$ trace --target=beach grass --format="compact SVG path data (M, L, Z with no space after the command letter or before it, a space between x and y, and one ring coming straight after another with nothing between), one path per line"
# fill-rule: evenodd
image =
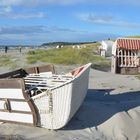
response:
M0 56L0 67L6 67L10 70L13 70L17 68L18 67L16 63L16 61L13 61L13 57L6 55L8 56Z
M0 56L0 66L2 67L11 65L12 61L11 63L11 58L8 56Z
M137 74L139 75L135 76L140 80L140 73Z
M104 58L98 55L96 51L95 50L97 49L92 49L95 47L88 47L80 49L74 49L70 47L63 47L65 48L57 49L56 48L45 50L46 49L41 49L30 51L27 54L27 62L30 64L37 63L38 61L43 62L45 62L57 64L69 65L76 64L85 64L89 62L94 63L107 63L107 60Z

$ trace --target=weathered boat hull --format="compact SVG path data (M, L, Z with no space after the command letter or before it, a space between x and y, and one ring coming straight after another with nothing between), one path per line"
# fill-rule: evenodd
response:
M54 74L54 68L51 64L51 66L35 68L31 68L27 70L25 70L21 69L16 71L7 73L3 75L0 75L0 121L5 122L9 122L33 125L43 127L49 129L59 129L65 126L73 116L79 108L83 101L86 95L88 87L89 73L90 68L91 64L90 63L88 64L83 66L76 69L71 72L73 78L63 83L60 79L58 86L57 84L52 88L44 87L44 85L46 85L48 81L44 84L43 80L43 86L40 88L44 88L43 89L39 94L31 96L31 94L29 94L29 88L28 91L26 86L30 83L31 79L30 75L28 78L28 73L36 73L50 71ZM36 80L39 83L38 81L43 78L42 77L37 78L33 76L32 78L33 80L31 84L36 84ZM32 85L30 89L35 87ZM62 82L62 84L59 83Z
M38 95L32 98L37 108L38 112L39 119L38 124L40 127L44 127L48 129L59 129L65 126L73 116L79 108L83 101L86 95L88 87L89 74L90 66L92 64L87 64L85 67L85 68L81 74L75 77L72 81L67 83L64 85Z

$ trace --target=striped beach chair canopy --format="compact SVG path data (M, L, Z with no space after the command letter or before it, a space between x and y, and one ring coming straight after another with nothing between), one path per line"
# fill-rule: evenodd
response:
M140 50L140 39L136 38L120 38L118 39L117 40L117 48L131 50Z

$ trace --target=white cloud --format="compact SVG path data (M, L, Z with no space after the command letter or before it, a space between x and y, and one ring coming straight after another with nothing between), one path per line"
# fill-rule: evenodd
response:
M0 33L1 35L8 34L13 34L11 35L16 34L29 34L27 35L31 34L34 34L42 32L46 32L47 30L48 29L44 26L10 26L6 27L8 26L4 26L0 28Z
M9 15L8 14L9 18L18 19L24 19L37 18L42 18L46 16L43 12L39 12L37 13L27 13L29 14L25 13L21 13L17 14L13 13Z
M9 6L3 6L5 7L1 6L0 9L0 13L7 13L12 12L12 8Z
M32 13L18 13L18 14L13 12L11 13L0 12L0 17L4 18L15 19L25 19L38 18L42 18L46 17L46 14L42 13L44 12Z
M31 11L25 10L27 11L23 10L22 12L22 9L17 13L14 8L13 8L10 6L1 6L0 9L0 18L4 18L17 19L22 19L37 18L43 18L48 16L43 12L37 12Z
M6 12L11 12L12 10L13 9L9 6L5 6L7 7L4 7L3 11Z
M58 5L63 4L61 5L72 4L77 3L85 1L86 0L28 0L26 3L25 0L1 0L0 5L3 6L33 6L46 5L51 4L55 5L60 4Z
M100 24L108 24L108 23L113 21L113 17L109 15L100 15L93 13L86 13L82 14L79 14L78 17L82 20L88 22L90 22Z
M116 4L133 5L140 5L140 1L138 0L27 0L29 1L21 0L1 0L0 3L1 6L23 6L30 7L44 5L67 5L76 4L83 3L98 4L105 4L109 5Z
M140 23L129 22L119 17L116 17L110 14L107 15L106 13L105 15L103 14L87 13L83 13L85 14L79 14L78 17L80 20L90 23L98 25L106 25L117 26L121 27L130 28L128 27L136 28L140 27Z
M27 5L27 2L28 4L32 2L33 4L33 0L28 0L28 3L27 0L25 3L25 0L1 0L0 3L1 6L18 6Z

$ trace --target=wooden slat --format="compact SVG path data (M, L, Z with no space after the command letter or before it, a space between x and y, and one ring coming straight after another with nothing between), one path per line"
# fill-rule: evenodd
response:
M25 70L28 74L37 73L35 74L43 72L47 72L52 71L50 72L55 73L55 70L54 65L50 64L44 66L34 67L26 68Z
M18 88L22 89L22 84L23 86L24 80L21 78L15 78L13 79L0 79L0 88Z

